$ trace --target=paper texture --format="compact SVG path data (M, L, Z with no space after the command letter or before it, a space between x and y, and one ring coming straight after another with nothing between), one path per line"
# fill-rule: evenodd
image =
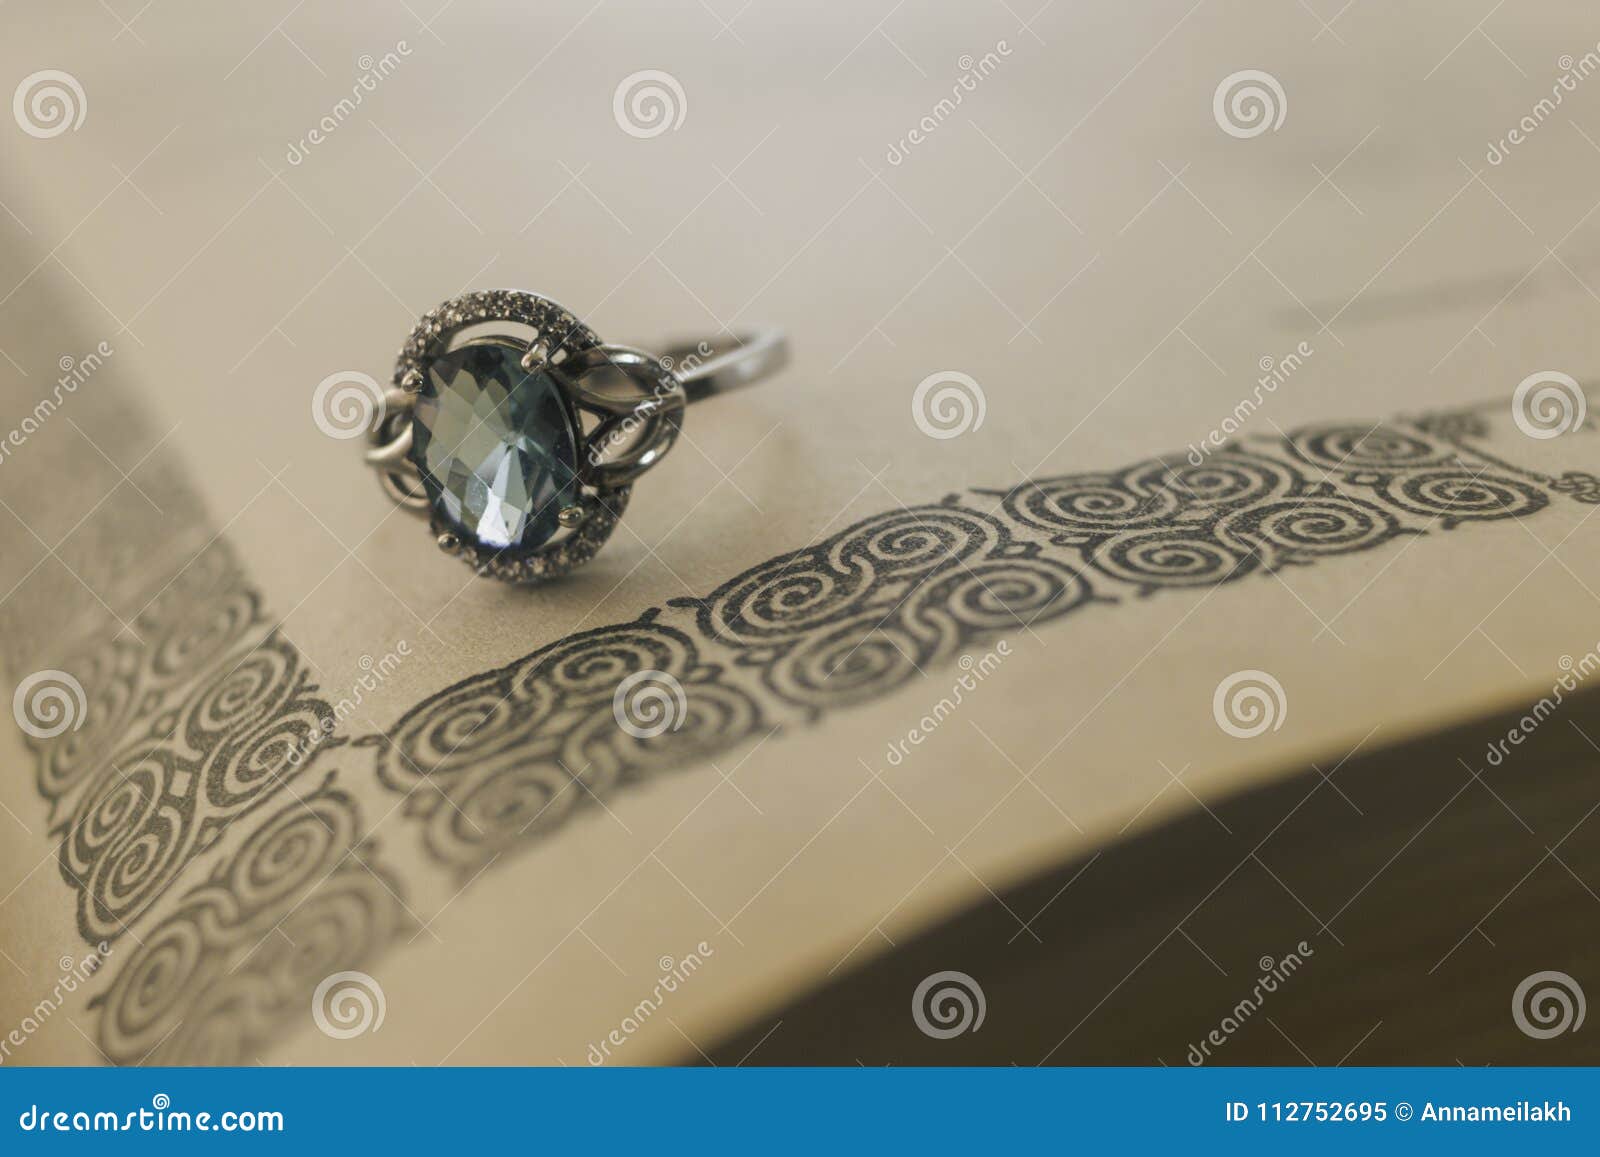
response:
M1008 10L932 4L888 14L760 4L728 21L699 6L456 4L429 21L379 5L279 14L164 3L134 17L23 4L0 51L9 79L66 64L87 111L76 129L7 129L0 347L5 352L0 640L10 692L39 672L67 672L85 689L74 728L51 738L7 733L0 860L0 1027L36 1020L6 1063L591 1063L677 1060L991 889L1309 757L1379 742L1545 691L1596 642L1595 433L1558 377L1540 379L1571 415L1513 403L1532 374L1591 378L1600 92L1577 80L1555 112L1529 112L1596 44L1581 5L1545 5L1541 21L1353 8L1330 21L1283 6L1051 7L1025 27ZM383 379L416 316L459 291L502 285L549 293L609 340L643 343L771 320L790 330L795 364L770 384L691 408L681 445L640 484L621 528L596 562L562 584L524 591L476 579L379 493L359 449L313 420L317 383L347 370ZM678 729L643 740L617 727L612 691L634 670L667 671L684 690ZM382 989L382 1030L344 1038L311 1012L318 983L352 970ZM640 69L670 73L683 122L656 134L613 98ZM1280 87L1282 123L1255 134L1218 89L1254 64ZM106 963L43 1021L31 1010L103 940ZM1226 713L1233 686L1264 688L1267 721Z

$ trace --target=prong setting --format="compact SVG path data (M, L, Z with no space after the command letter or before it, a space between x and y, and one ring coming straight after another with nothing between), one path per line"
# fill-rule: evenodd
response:
M550 348L547 342L541 338L534 342L520 360L520 364L523 369L530 372L534 372L542 368L548 363L550 355Z

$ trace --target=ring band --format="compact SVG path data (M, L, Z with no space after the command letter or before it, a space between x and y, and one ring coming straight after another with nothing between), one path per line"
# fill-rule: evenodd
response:
M626 346L608 344L558 303L532 292L503 290L471 293L448 301L421 317L400 353L392 383L369 430L366 462L376 470L384 492L403 507L427 514L439 548L466 561L477 573L510 582L533 583L566 574L594 557L624 512L635 481L660 461L678 438L686 405L752 384L780 370L788 361L788 345L781 331L768 327L670 347L662 356Z
M774 327L761 327L735 336L731 342L710 340L675 345L664 352L661 359L672 365L685 390L686 401L693 402L732 391L757 382L784 367L788 360L788 345L782 331Z

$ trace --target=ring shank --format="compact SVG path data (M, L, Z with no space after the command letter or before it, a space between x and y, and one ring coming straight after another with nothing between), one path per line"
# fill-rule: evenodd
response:
M750 385L776 372L789 362L788 340L777 327L766 326L695 342L678 342L663 352L663 357L671 359L675 375L682 384L689 403Z

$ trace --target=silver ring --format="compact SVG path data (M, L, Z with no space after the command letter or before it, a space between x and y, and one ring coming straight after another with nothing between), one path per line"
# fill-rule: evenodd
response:
M604 341L555 301L529 291L499 290L463 294L424 315L409 335L368 436L367 458L386 494L402 506L427 515L439 548L466 561L479 575L530 584L569 573L595 556L622 517L634 482L663 458L678 438L685 405L754 383L788 363L788 345L780 331L770 328L672 346L661 356Z

